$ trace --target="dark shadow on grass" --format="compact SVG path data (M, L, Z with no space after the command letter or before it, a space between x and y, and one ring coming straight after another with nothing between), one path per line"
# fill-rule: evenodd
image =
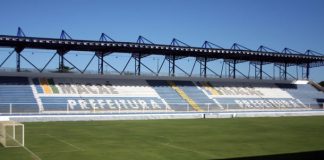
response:
M256 156L250 157L243 157L233 158L221 159L217 159L217 160L324 160L324 150L319 150L321 151L311 151L307 152L291 153L282 154L270 155ZM216 159L211 159L212 160L216 160Z

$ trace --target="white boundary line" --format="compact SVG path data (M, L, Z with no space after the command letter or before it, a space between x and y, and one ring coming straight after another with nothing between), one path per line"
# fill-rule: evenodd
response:
M79 151L83 151L83 149L72 144L66 141L60 139L49 134L43 134L41 135L45 135L60 142L70 146L74 148L75 149L77 149Z
M23 146L24 149L31 154L33 159L36 160L41 160L41 158L29 149L27 147Z
M57 151L51 152L53 151L43 152L37 152L40 153L46 153L44 154L49 153L67 153L76 152L80 152L80 150L73 150L69 151Z
M207 157L215 157L215 155L210 154L194 150L178 146L173 144L167 143L159 143L162 145L172 148L185 151L196 153Z
M41 158L36 154L26 147L27 146L22 145L22 149L23 148L33 156L31 157L35 160L41 160ZM18 140L13 139L13 137L9 136L11 138L17 143L20 144L20 142L16 141Z

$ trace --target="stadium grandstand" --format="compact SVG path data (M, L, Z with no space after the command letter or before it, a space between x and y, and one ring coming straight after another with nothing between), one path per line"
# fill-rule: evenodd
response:
M44 1L36 0L28 1L8 0L1 1L0 28L0 160L214 160L324 160L324 29L324 0L271 0L266 1L250 0L241 1L217 0L95 0L66 0Z
M324 93L305 80L289 81L261 80L221 79L208 79L192 78L188 80L184 78L156 77L138 77L112 76L104 77L81 75L39 74L25 74L13 73L10 75L1 75L0 83L1 87L0 93L1 97L1 114L24 113L99 113L156 112L213 112L257 110L317 110L323 108Z
M73 39L63 30L59 38L27 37L20 27L16 36L0 35L0 46L6 49L0 56L0 159L24 159L40 160L63 159L210 159L239 157L238 159L250 159L240 157L253 156L252 159L263 159L267 157L284 157L315 159L323 159L323 141L321 137L323 128L323 117L315 117L324 115L324 98L323 87L309 79L311 68L320 67L324 64L324 55L307 49L305 54L286 48L280 52L261 46L255 51L235 43L229 50L207 41L200 47L192 47L176 39L169 45L155 44L140 35L137 42L117 42L103 33L98 41ZM113 60L107 59L114 54L126 53L129 57L122 69L113 65ZM156 67L147 66L148 57L156 55L163 57L162 65ZM179 62L187 57L194 61L193 66L180 67ZM78 54L71 56L70 52L85 52L91 57L89 61L85 58L78 59ZM86 71L95 58L97 61L95 74ZM221 72L216 72L212 62L222 60ZM249 64L249 71L247 75L242 73L241 63ZM134 73L124 70L131 65L131 59L134 63ZM297 67L297 74L293 75L288 69L293 67ZM53 51L51 56L44 59L40 57ZM265 67L273 66L272 76ZM8 69L3 66L9 63L16 66ZM115 72L106 72L103 67L112 68ZM115 58L114 62L120 65L122 60ZM250 75L250 67L254 68L254 74ZM302 71L301 78L298 74L299 67ZM132 120L111 122L107 120ZM84 70L76 64L84 64ZM261 117L259 118L235 118L237 117ZM46 65L40 67L40 60ZM198 74L194 70L199 66ZM50 62L56 66L49 67ZM38 52L43 49L47 52ZM32 67L27 69L26 64ZM282 116L295 116L288 118Z
M140 35L136 43L130 42L116 42L105 34L101 34L100 41L78 40L73 39L63 30L59 39L51 38L27 37L20 27L16 36L0 35L0 47L14 48L11 53L1 62L0 67L16 52L16 72L3 71L0 75L0 113L4 115L27 114L100 114L133 113L205 113L259 111L307 111L322 110L324 99L323 88L309 79L310 68L323 66L324 62L324 56L308 49L305 54L286 48L281 53L263 46L256 50L252 50L235 43L231 49L224 49L210 42L206 41L202 47L192 47L174 38L170 45L155 44ZM104 63L109 64L103 58L114 52L132 53L126 65L125 69L131 59L135 60L135 73L126 76L123 69L119 75L104 74ZM196 62L200 64L200 77L192 77L192 73L185 77L174 76L176 68L183 71L180 67L176 65L176 61L185 57L194 57ZM39 68L28 60L23 54L24 49L36 49L55 50L56 52L49 60L43 68ZM142 63L141 59L151 55L160 55L165 56L161 68L165 61L169 62L169 76L159 76L160 69L156 73ZM64 57L69 51L88 51L94 53L92 58L84 70L78 68L70 61ZM220 73L218 78L208 77L206 73L211 70L207 63L216 59L225 59L223 64L228 65L228 74L226 78ZM236 74L241 73L237 68L236 64L248 61L255 67L255 77L251 79L249 74L245 79L237 78ZM290 79L287 67L296 65L303 67L303 79ZM279 79L276 79L263 71L262 66L273 62L274 67L279 67ZM96 56L98 60L98 75L83 74L89 64ZM52 74L43 71L57 54L59 58L57 72ZM36 72L24 72L21 68L21 57L35 68ZM141 67L145 67L156 76L147 76L141 75ZM82 74L73 73L66 69L67 62ZM271 77L264 80L264 75Z

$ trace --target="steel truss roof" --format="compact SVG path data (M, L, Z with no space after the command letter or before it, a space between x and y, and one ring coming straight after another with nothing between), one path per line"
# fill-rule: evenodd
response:
M27 37L3 35L0 35L0 47L9 47L21 49L27 48L36 49L47 49L61 51L81 51L100 52L104 53L111 52L134 53L161 55L170 55L190 57L205 57L213 59L232 59L246 61L259 61L273 63L301 64L322 64L324 61L324 56L318 55L313 55L290 53L282 53L270 51L252 50L233 49L213 48L208 48L184 46L177 46L158 44L139 43L129 42L105 41L82 40L70 39L43 38L37 37ZM311 65L316 66L318 65Z

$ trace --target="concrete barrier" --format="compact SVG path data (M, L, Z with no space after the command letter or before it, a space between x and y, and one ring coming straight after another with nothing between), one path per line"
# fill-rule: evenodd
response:
M253 117L276 117L299 116L324 116L324 111L320 110L318 111L284 111L278 112L280 111L274 112L232 112L198 113L163 113L141 114L118 114L96 115L26 115L4 116L0 116L0 120L9 120L21 122L36 122L59 121L95 121L118 120L142 120L165 119L192 119L215 118L230 118Z
M224 113L215 113L207 114L206 113L205 118L233 118L250 117L278 117L297 116L324 116L324 111L288 111L290 112L285 111L287 112L242 112Z
M9 117L7 116L0 116L0 121L9 121Z
M12 116L11 115L10 120L21 122L38 122L57 121L94 121L115 120L143 120L164 119L199 119L203 118L203 114L201 113L193 113L191 114L139 114L111 115L42 115L16 116Z

